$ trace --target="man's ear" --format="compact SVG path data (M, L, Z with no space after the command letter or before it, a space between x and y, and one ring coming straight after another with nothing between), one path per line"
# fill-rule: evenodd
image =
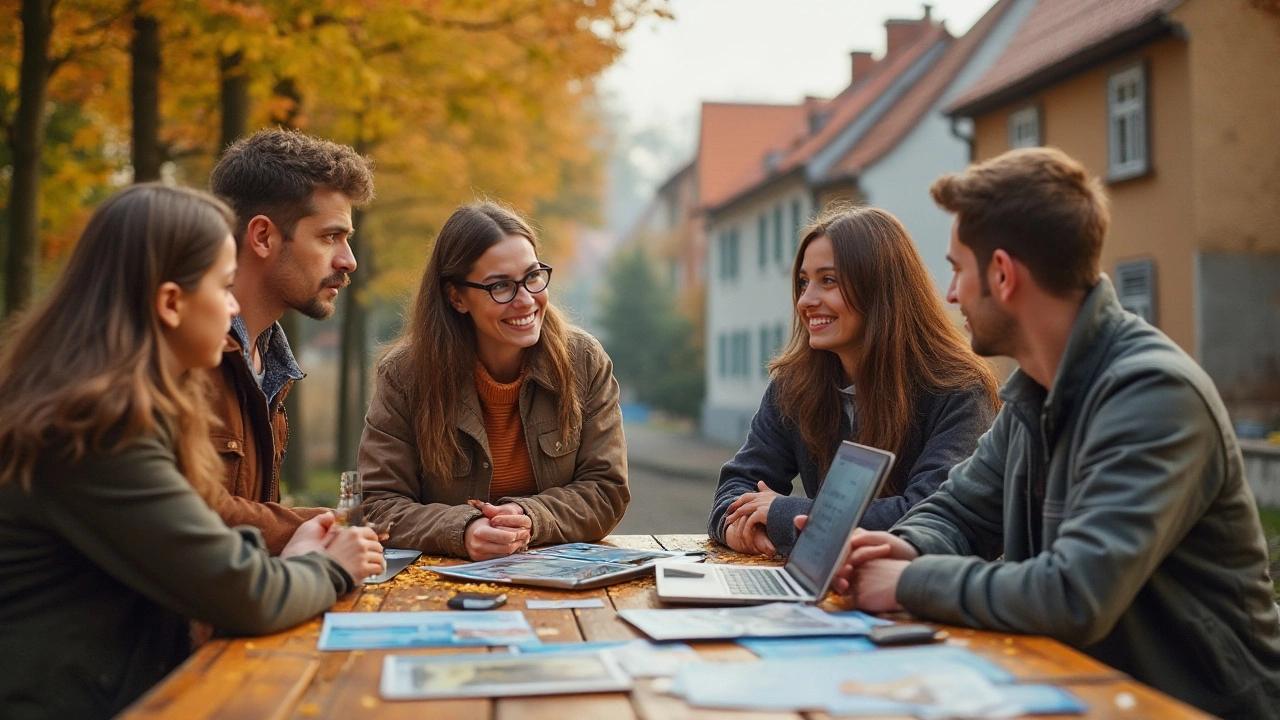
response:
M271 219L264 215L256 215L247 224L243 246L257 257L265 259L282 240L282 236L278 228Z
M184 291L174 282L168 281L161 284L157 292L156 301L156 313L162 326L171 330L176 329L180 326L182 309L184 301Z
M1003 303L1008 303L1010 299L1018 289L1024 268L1019 264L1004 249L998 249L993 252L987 271L987 278L991 293Z
M457 287L451 283L445 283L445 289L446 295L450 304L454 310L465 315L468 311L461 299L461 295Z

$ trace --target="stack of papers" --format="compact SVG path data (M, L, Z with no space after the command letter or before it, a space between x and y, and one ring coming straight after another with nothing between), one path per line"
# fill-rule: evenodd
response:
M527 696L532 695L621 691L629 689L633 678L671 677L681 667L697 660L697 655L689 646L681 644L657 645L644 640L625 642L565 643L514 648L511 653L459 656L389 656L384 661L380 692L385 699Z
M824 711L833 715L908 715L928 719L948 717L1007 717L1020 714L1083 713L1088 707L1068 692L1050 685L1015 685L1010 673L962 649L949 646L879 651L843 657L838 662L827 658L766 659L755 663L697 663L683 666L673 677L669 691L694 706L745 711Z
M656 562L699 562L703 555L676 551L626 549L585 543L574 543L548 547L491 560L461 565L433 567L429 569L449 578L484 582L521 584L569 589L588 589L621 582L652 572Z
M380 688L382 698L389 699L526 696L556 694L624 691L631 688L631 680L608 654L596 652L537 655L455 655L411 656L389 655L384 660Z
M330 613L326 613L318 645L319 650L356 650L429 647L514 646L536 645L541 642L522 613L517 611L453 612Z
M747 637L788 637L866 635L872 624L859 615L837 615L827 613L815 607L793 603L772 603L766 605L721 608L675 609L631 609L619 611L618 616L632 624L655 640L684 640L733 639Z

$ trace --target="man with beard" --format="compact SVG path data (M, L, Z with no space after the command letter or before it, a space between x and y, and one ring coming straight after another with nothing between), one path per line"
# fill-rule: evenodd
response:
M234 319L220 366L210 371L211 405L222 422L213 432L214 442L226 462L225 496L216 505L227 526L250 525L260 529L269 552L278 554L302 522L326 510L319 508L287 508L279 504L279 472L289 434L283 403L294 382L303 378L278 319L290 308L317 320L332 316L337 296L358 266L349 243L352 232L352 207L365 205L374 197L371 161L348 147L295 132L277 129L261 131L230 145L210 176L211 190L227 201L236 212L240 248L233 292L240 306L240 315Z
M971 458L955 466L939 490L918 504L887 532L859 532L835 586L868 611L906 610L924 618L981 629L1049 635L1195 706L1224 717L1280 718L1280 615L1273 601L1266 544L1232 427L1215 385L1198 365L1160 331L1121 308L1111 281L1098 270L1110 214L1101 184L1058 149L1036 148L1013 151L938 180L930 190L937 204L956 215L948 255L954 273L947 300L959 304L978 354L1011 356L1021 365L999 393L1005 404Z

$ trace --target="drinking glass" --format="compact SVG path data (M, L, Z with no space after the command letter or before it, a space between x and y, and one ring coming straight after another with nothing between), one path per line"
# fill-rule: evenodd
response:
M360 527L364 525L364 519L362 505L363 494L361 473L357 471L347 471L341 473L338 501L334 511L337 524L342 527Z

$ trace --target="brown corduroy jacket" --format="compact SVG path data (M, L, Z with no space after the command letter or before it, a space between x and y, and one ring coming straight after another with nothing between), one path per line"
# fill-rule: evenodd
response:
M301 523L327 510L323 508L288 508L280 504L279 473L288 439L288 424L283 402L292 388L293 380L288 381L270 404L252 374L240 343L232 334L228 334L221 364L209 370L210 408L221 423L215 423L211 433L215 446L224 459L226 471L223 494L211 504L228 526L248 525L260 529L267 548L272 555L278 555Z
M499 503L516 502L532 520L532 545L599 540L618 524L630 499L618 384L612 375L612 363L596 339L579 329L569 330L569 354L579 385L582 423L562 438L558 418L559 393L549 368L537 360L531 361L519 398L519 409L538 493L529 496L500 498ZM470 499L488 500L493 469L482 412L472 374L459 379L463 390L454 421L463 453L454 459L452 477L440 478L423 474L417 446L416 413L403 372L404 362L394 354L381 363L360 446L358 466L363 475L366 515L378 527L394 523L386 547L417 549L429 554L467 557L464 540L466 526L482 514L465 502Z

